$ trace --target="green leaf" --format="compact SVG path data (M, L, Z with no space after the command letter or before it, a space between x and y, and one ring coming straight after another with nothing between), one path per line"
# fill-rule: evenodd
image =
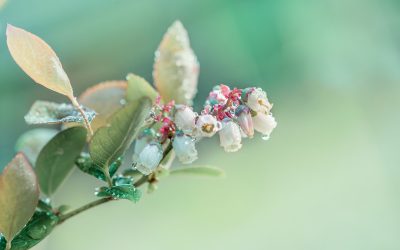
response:
M96 116L91 123L92 128L95 132L99 128L107 125L107 120L118 110L123 107L124 101L126 97L127 81L107 81L95 85L91 87L86 90L80 95L78 99L81 104L97 112Z
M50 212L37 211L28 223L21 231L12 241L12 245L11 250L24 250L29 249L36 245L52 232L52 231L57 224L59 219L57 216ZM0 239L0 250L5 249L5 240Z
M40 153L37 160L35 169L37 174L42 192L48 196L51 196L57 189L72 170L74 166L75 160L79 155L83 148L86 142L87 130L83 127L74 127L64 130L59 133L47 143Z
M23 152L32 164L35 163L38 155L47 142L59 132L55 129L43 128L37 128L28 131L21 135L17 140L15 148L16 152Z
M116 177L114 177L112 181L113 185L115 186L128 185L132 185L133 183L133 179L132 177L118 176Z
M79 111L73 105L64 103L60 104L52 102L44 101L36 101L32 106L28 113L24 117L26 122L29 124L57 124L73 122L78 122L83 123L84 119ZM90 123L93 120L96 114L95 111L85 107L82 107Z
M153 72L154 81L155 85L163 100L166 102L173 100L178 104L182 104L191 105L193 97L194 97L197 91L197 84L199 72L199 64L195 55L190 46L189 38L187 32L180 21L175 21L169 28L162 40L156 53Z
M143 97L148 97L154 102L158 95L158 94L154 88L143 78L133 74L128 74L127 78L128 86L126 94L126 97L129 102L136 101Z
M91 175L100 180L105 181L107 180L107 178L103 171L103 169L101 168L93 162L89 154L85 153L83 153L76 159L75 163L80 170L90 175ZM110 177L114 177L113 176L117 171L121 165L122 163L122 157L119 157L118 159L109 166L109 173Z
M15 157L5 168L0 178L0 206L1 210L0 215L0 233L10 242L15 236L24 226L27 223L34 213L39 199L39 188L35 174L31 166L23 153L19 153Z
M113 162L117 160L125 151L129 147L141 128L149 114L151 107L151 100L145 97L136 102L129 103L123 108L117 112L112 116L108 127L103 127L97 130L92 139L89 146L89 152L95 164L105 169Z
M216 167L210 166L193 166L191 167L174 169L170 171L171 176L172 175L182 174L189 175L204 176L211 177L223 177L225 176L225 172L221 169Z
M119 186L110 187L102 187L97 190L95 194L96 196L101 197L112 197L116 199L126 199L135 202L139 201L141 194L140 190L136 188L131 184L123 184Z
M49 45L40 38L35 35L20 28L8 24L6 32L7 36L7 44L10 52L14 60L22 69L22 70L36 82L51 90L64 95L70 98L73 98L73 90L67 75L63 69L60 61L56 54Z

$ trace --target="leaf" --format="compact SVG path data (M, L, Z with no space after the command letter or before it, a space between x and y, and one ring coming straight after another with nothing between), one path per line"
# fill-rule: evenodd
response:
M32 164L35 163L38 155L41 150L48 141L58 133L58 130L54 129L44 128L37 128L28 131L21 135L18 139L16 143L15 150L18 152L23 152Z
M201 176L216 177L223 177L225 176L225 172L221 169L216 167L210 166L194 166L192 167L175 169L171 170L170 173L172 175L180 174L191 175Z
M155 85L163 100L166 102L173 100L178 104L182 104L191 105L194 97L197 91L197 84L199 72L199 64L193 51L190 46L189 38L187 32L180 21L175 21L165 34L156 53L155 61L153 69L153 76Z
M119 186L109 187L102 187L97 190L95 194L96 196L101 197L112 197L116 199L126 199L135 202L139 201L141 197L141 193L139 189L135 188L132 184L123 184Z
M84 119L79 111L73 105L64 103L60 104L52 102L44 101L35 101L30 110L25 116L25 121L29 124L58 124L72 122L78 122L83 123ZM89 121L89 122L93 120L96 114L95 111L85 107L83 109Z
M154 102L158 95L158 94L154 88L143 78L133 74L128 74L127 79L128 86L126 94L126 97L129 102L136 101L143 97L148 97Z
M5 168L0 178L0 206L1 210L0 215L0 233L2 233L6 240L10 242L15 236L24 226L27 223L34 213L39 199L39 189L37 180L34 171L23 153L18 153L15 157Z
M104 127L97 130L92 139L89 145L89 150L91 157L95 164L96 164L104 169L108 167L112 162L116 161L118 157L120 157L131 144L133 140L137 135L146 118L148 117L151 107L151 100L145 97L136 102L126 104L127 105L112 116L108 127Z
M35 35L20 28L18 28L8 24L6 33L7 35L7 44L10 52L13 58L26 74L32 78L36 82L51 90L64 95L70 98L73 97L73 90L71 86L70 81L62 66L60 61L56 54L49 45L40 38Z
M104 173L102 168L95 164L90 157L90 155L86 153L82 153L77 159L75 163L80 170L90 175L91 175L100 180L104 181L108 180ZM122 157L119 157L118 159L109 166L109 174L111 178L115 174L122 163Z
M132 177L118 176L116 177L114 177L112 181L113 185L116 186L129 185L133 185L133 179Z
M91 125L94 131L103 126L106 126L109 118L117 111L122 108L125 101L127 86L127 81L108 81L101 83L97 84L89 88L83 93L82 93L78 99L81 104L93 110L97 113L96 116L92 122Z
M59 218L51 212L37 211L28 223L21 231L12 241L12 246L11 250L24 250L29 249L41 242L45 237L49 235L57 224L59 220ZM5 241L0 239L0 250L5 249Z
M57 189L72 170L74 166L75 159L78 157L86 142L87 130L83 127L73 127L68 129L64 130L59 133L47 143L40 153L37 160L35 170L39 180L41 191L48 196L51 196Z

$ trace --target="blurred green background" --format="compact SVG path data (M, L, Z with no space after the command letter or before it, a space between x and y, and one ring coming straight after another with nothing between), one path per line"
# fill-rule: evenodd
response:
M91 85L104 80L123 79L128 72L134 72L150 80L155 50L168 26L176 19L180 19L189 32L192 44L201 64L199 91L195 103L198 111L211 86L221 82L240 87L252 85L265 88L272 102L278 125L270 140L265 142L258 138L246 142L240 153L228 154L218 147L218 140L204 140L199 145L200 163L212 164L226 169L227 178L221 180L175 177L165 179L156 193L144 197L138 204L122 201L108 204L76 217L59 228L35 249L67 250L74 249L199 249L350 250L400 250L400 131L400 2L396 0L342 0L232 1L203 0L199 1L125 0L106 1L84 0L9 0L0 11L0 162L3 167L14 155L14 143L20 134L28 129L23 117L35 99L62 101L66 99L35 84L15 65L6 48L5 35L6 22L22 27L40 36L56 50L78 94ZM76 171L58 194L57 200L66 202L74 207L93 199L93 189L100 184Z

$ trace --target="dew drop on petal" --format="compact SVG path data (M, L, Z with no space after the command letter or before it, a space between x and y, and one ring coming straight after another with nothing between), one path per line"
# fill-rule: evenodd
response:
M266 141L270 139L270 135L263 135L261 138Z

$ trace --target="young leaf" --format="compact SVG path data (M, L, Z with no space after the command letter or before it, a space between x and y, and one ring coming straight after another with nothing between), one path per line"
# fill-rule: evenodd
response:
M117 160L131 144L133 140L137 135L146 118L148 117L151 107L151 100L145 97L136 102L129 103L123 108L114 114L110 119L109 126L98 129L91 141L89 145L89 150L91 157L95 164L105 169L113 162Z
M80 170L88 174L93 176L98 179L103 181L107 181L107 177L104 173L102 168L101 168L93 162L89 154L85 153L83 153L76 159L75 163ZM122 157L119 157L118 159L109 166L109 176L112 177L116 172L121 165L122 163Z
M197 91L197 85L199 70L199 64L195 55L190 46L189 38L187 32L180 21L175 21L165 34L160 44L156 54L153 72L154 83L163 100L167 102L173 100L178 104L184 104L191 105L193 97L194 97Z
M70 98L73 97L73 90L71 86L70 81L62 66L60 61L56 54L48 44L47 44L41 39L35 35L20 28L18 28L8 24L6 33L7 35L7 45L12 56L16 62L28 76L29 76L36 82L51 90L64 95Z
M25 121L29 124L56 124L72 122L84 122L82 115L77 108L70 104L60 104L51 102L43 101L36 101L32 106L29 112L25 116ZM83 109L89 122L93 120L96 114L95 111L85 107Z
M26 226L22 229L12 241L12 246L11 250L24 250L29 249L36 245L41 241L48 235L49 235L57 224L59 220L59 218L51 212L36 211L33 216ZM4 245L3 241L0 240L0 250L3 250L2 245Z
M35 170L39 180L41 191L48 196L51 196L57 189L72 170L74 166L75 159L78 157L86 142L87 130L83 127L73 127L60 132L47 143L40 153L37 160Z
M97 84L89 88L83 93L82 93L78 99L81 104L93 110L97 113L96 116L92 122L91 125L94 131L103 126L107 126L107 120L118 110L124 106L127 87L127 81L108 81L101 83Z
M0 215L0 232L8 242L11 242L15 235L20 231L33 215L39 199L39 189L36 177L34 172L28 161L22 153L18 153L15 157L6 167L0 177L0 206L1 210Z
M170 173L172 175L180 174L193 175L199 176L218 177L224 177L225 175L224 171L221 169L216 167L210 166L192 166L194 167L180 168L171 170Z
M127 79L128 86L126 96L127 100L131 102L132 101L136 101L143 97L147 96L148 97L154 102L158 95L158 94L154 88L143 78L133 74L128 74Z
M41 150L48 141L58 133L58 130L54 129L44 128L37 128L28 131L21 135L18 139L16 143L15 148L16 152L23 152L29 160L31 164L35 163L38 155Z
M135 202L139 201L141 194L140 190L136 188L131 184L123 184L119 186L107 187L102 187L97 190L95 194L96 196L101 197L112 197L116 199L126 199Z

